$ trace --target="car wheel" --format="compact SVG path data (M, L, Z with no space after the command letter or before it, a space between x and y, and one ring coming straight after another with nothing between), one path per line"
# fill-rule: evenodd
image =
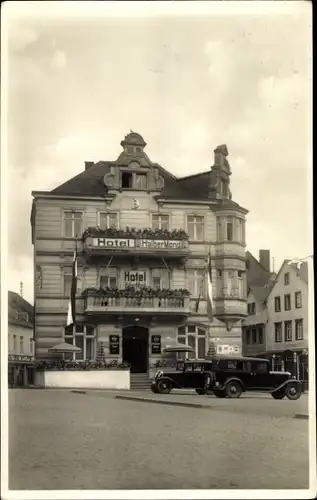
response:
M298 400L301 394L301 389L299 384L295 382L293 383L289 383L286 388L286 397L290 400Z
M272 393L271 394L274 399L278 400L282 400L286 395L286 391L284 389L283 391L279 391Z
M158 394L158 391L156 386L152 386L151 388L152 392L156 394L157 392Z
M218 398L225 398L226 396L226 395L225 391L217 389L216 389L213 391L215 396Z
M168 394L171 392L172 388L172 384L169 380L163 379L157 383L157 389L158 393L163 394Z
M196 389L196 393L199 395L205 395L206 393L207 392L203 389Z
M241 384L237 381L232 381L228 383L225 388L225 393L227 397L232 398L239 398L241 395L243 391Z

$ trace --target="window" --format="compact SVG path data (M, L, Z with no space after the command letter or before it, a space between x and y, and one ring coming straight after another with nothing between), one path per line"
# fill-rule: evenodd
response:
M296 319L295 322L295 340L303 340L303 319Z
M117 226L118 218L116 213L110 213L100 212L99 215L99 225L101 229L116 228L117 228Z
M244 243L244 220L240 218L237 218L236 224L237 232L236 238L239 243Z
M227 270L227 279L225 283L225 291L224 295L229 297L233 296L234 280L234 272L229 270L228 272Z
M263 344L264 342L264 331L263 326L260 326L258 329L258 342L259 344Z
M24 340L23 336L20 336L20 353L23 354L24 352Z
M157 268L159 269L152 269L151 275L152 285L154 289L158 288L162 289L166 288L170 288L170 280L169 271L165 269L160 268L162 269Z
M178 342L182 344L186 344L192 347L195 350L192 352L184 353L186 358L191 359L197 358L200 359L204 359L206 355L206 332L204 328L193 325L189 325L185 327L180 327L178 330Z
M275 312L281 312L281 300L280 296L276 296L278 297L275 297L274 301L275 305Z
M246 329L245 334L245 340L247 345L249 345L251 342L251 331L250 329Z
M190 268L187 272L187 285L188 289L190 292L192 297L197 297L201 296L205 297L205 289L204 282L205 270L203 269L192 270Z
M162 288L161 283L162 285L162 278L158 276L153 276L152 279L152 285L154 289L160 289Z
M16 353L17 351L17 336L15 335L13 335L13 352Z
M69 211L65 211L64 214L64 233L65 237L72 238L78 237L82 235L83 229L83 213L81 212Z
M169 216L167 215L157 214L153 214L152 217L152 229L167 230L169 229Z
M257 342L257 330L256 328L252 328L251 333L252 331L252 338L251 336L252 340L251 343L254 344L258 343Z
M244 298L245 296L245 289L244 285L245 279L245 273L242 271L238 271L238 295L240 298Z
M104 275L100 276L100 288L110 288L114 289L117 288L117 275L116 273L112 273L114 274Z
M218 216L217 218L217 224L216 222L217 231L217 240L218 242L222 241L223 237L222 239L222 225L221 220Z
M189 238L192 240L200 240L200 241L204 240L204 217L202 216L188 216L187 219L187 227Z
M135 188L140 190L147 189L147 174L135 174Z
M237 368L237 361L235 360L230 360L222 359L220 360L218 365L220 369L227 370L236 370Z
M135 189L140 190L147 189L147 174L145 173L127 172L121 172L121 187L124 189Z
M290 275L288 272L284 274L284 285L289 285L290 283Z
M66 355L68 359L79 360L85 360L94 359L95 353L95 335L93 326L85 325L71 325L70 327L66 327L65 332L65 341L70 344L81 348L81 352L77 353L71 353Z
M222 271L223 270L219 269L217 271L217 277L222 277Z
M268 370L267 363L261 362L252 362L251 364L251 368L252 372L259 373L267 373Z
M34 354L33 349L33 339L30 339L29 342L29 351L32 356Z
M233 241L233 219L231 218L226 221L226 240L229 241Z
M285 321L284 324L284 334L285 342L293 341L292 340L292 321Z
M133 186L133 174L129 172L122 172L121 177L121 184L122 188L129 189L131 189Z
M274 323L275 331L275 343L279 343L282 342L282 323L280 322L276 322L278 323Z
M297 309L302 307L302 298L301 291L297 291L299 292L295 292L295 306Z
M285 296L284 294L284 307L285 311L290 311L291 309L291 296L290 294L286 294Z
M248 315L252 315L256 314L256 303L254 302L252 303L248 303Z

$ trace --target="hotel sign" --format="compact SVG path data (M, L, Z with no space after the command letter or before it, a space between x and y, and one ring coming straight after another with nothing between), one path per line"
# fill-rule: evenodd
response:
M93 238L93 247L100 247L110 249L136 248L147 249L181 249L183 241L179 240L165 240L147 239L143 239L109 238Z
M18 362L34 362L35 359L34 356L22 355L8 355L8 359L9 361Z

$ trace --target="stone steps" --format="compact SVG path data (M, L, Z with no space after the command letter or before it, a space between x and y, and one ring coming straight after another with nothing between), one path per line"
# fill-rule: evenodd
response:
M149 390L150 386L150 379L148 373L135 373L130 374L130 390L139 390L137 391L144 390Z

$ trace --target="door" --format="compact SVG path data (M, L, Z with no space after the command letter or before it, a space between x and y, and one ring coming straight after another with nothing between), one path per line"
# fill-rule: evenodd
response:
M268 363L261 361L257 362L257 361L246 362L246 372L244 376L245 378L244 382L247 389L252 390L270 390L270 381L269 368Z
M123 362L128 362L130 365L130 369L131 373L146 373L148 369L148 329L141 327L133 326L124 328L122 334L122 352Z

